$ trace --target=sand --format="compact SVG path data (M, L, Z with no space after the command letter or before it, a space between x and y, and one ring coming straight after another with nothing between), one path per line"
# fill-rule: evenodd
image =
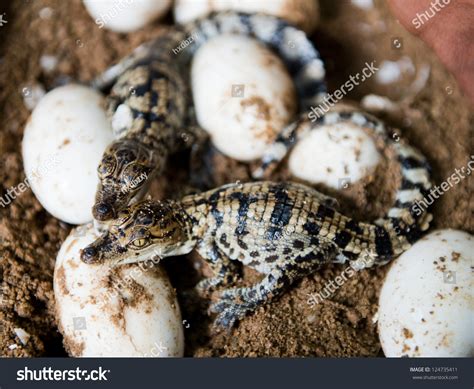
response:
M322 357L383 356L374 320L380 288L389 266L359 272L322 303L312 306L308 304L309 294L318 292L345 269L345 265L331 265L295 284L290 291L245 319L230 333L210 334L211 319L206 315L207 301L194 298L190 290L202 274L209 271L196 253L186 257L167 259L164 264L177 291L185 322L186 356L318 356ZM373 77L356 87L344 100L358 101L369 93L381 94L401 103L399 110L380 116L400 130L400 135L423 152L432 165L434 181L439 184L468 161L474 121L467 102L461 95L453 77L447 73L433 53L420 41L409 35L396 21L382 2L377 2L377 8L364 12L346 3L333 6L334 2L322 1L322 22L313 38L327 64L329 90L335 90L367 63L410 59L416 68L429 67L431 76L423 89L415 96L410 91L415 75L408 72L394 85L382 85ZM21 155L22 133L30 112L26 108L24 94L41 84L47 90L71 80L86 82L138 45L155 35L171 21L170 15L164 22L156 22L140 31L124 35L98 28L79 1L36 1L12 2L6 12L8 23L2 29L0 64L0 196L25 179ZM29 189L17 197L10 205L0 208L0 356L66 356L55 322L52 279L55 257L71 226L57 220L43 209ZM372 219L383 214L392 199L397 176L390 161L385 161L371 177L338 193L323 187L318 188L337 197L344 213L360 220ZM434 217L433 228L456 228L473 233L472 214L474 208L468 180L464 180L439 198L432 210ZM158 198L187 192L187 153L172 157L165 176L153 183L151 195ZM250 167L214 153L209 158L216 184L249 179ZM52 72L42 68L39 61L44 54L57 58L57 66ZM243 282L251 284L261 276L246 269ZM20 327L31 336L23 345L16 334ZM272 178L281 179L290 177L284 165Z

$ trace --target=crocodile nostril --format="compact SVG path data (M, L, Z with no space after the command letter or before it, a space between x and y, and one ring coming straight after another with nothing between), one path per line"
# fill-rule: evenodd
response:
M113 208L108 204L104 203L100 203L95 205L93 209L93 213L95 218L100 221L104 221L113 218L114 214Z
M83 249L81 253L81 260L86 263L90 263L98 261L97 260L96 256L97 254L97 250L93 247L87 247Z

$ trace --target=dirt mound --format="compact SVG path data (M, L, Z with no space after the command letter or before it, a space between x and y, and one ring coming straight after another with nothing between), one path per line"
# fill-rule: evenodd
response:
M205 314L205 302L194 299L189 292L201 274L207 271L198 255L166 260L165 265L179 296L185 322L186 356L379 356L381 351L373 318L376 311L379 289L388 267L363 271L353 276L322 303L312 306L308 302L311 293L317 293L344 270L344 266L329 266L297 283L289 292L244 320L229 334L210 335L210 319ZM99 29L79 1L37 1L31 2L13 2L5 12L8 23L1 28L0 91L0 194L3 198L9 189L15 188L25 179L21 157L22 132L29 115L24 102L39 84L48 89L72 79L86 82L140 43L154 36L164 25L156 23L138 32L122 35ZM322 2L322 21L314 40L327 64L329 90L335 89L364 67L364 62L409 59L415 67L429 66L431 74L426 86L413 100L409 107L384 119L402 129L400 134L421 150L432 164L434 181L440 183L467 162L474 124L467 103L461 96L453 78L443 68L429 49L402 29L382 3L367 13L348 5L333 7L333 2ZM29 189L0 208L0 354L7 356L65 356L54 318L54 298L52 290L52 274L56 255L71 227L48 214L37 201ZM391 201L396 175L387 173L390 169L382 166L372 177L342 193L335 193L347 214L363 220L382 214ZM440 197L433 209L435 228L457 228L473 232L471 217L473 207L467 179ZM182 191L186 184L186 155L178 155L170 161L166 175L153 183L152 196L163 197ZM357 101L368 93L380 93L397 100L405 96L413 80L402 78L395 88L378 84L375 77L356 87L348 97ZM214 158L216 184L249 179L249 167L217 154ZM55 57L57 68L48 71L44 66L44 55ZM20 328L31 336L23 345L18 336ZM256 281L257 274L246 270L245 282ZM284 169L275 174L275 179L288 177Z

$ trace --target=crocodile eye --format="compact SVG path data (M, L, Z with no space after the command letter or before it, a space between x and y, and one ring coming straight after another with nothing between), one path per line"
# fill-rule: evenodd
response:
M115 169L115 163L109 159L104 159L100 165L99 164L98 171L99 177L103 178L106 177L110 176L114 173Z
M137 239L135 239L131 244L133 247L138 248L142 248L148 245L147 239L141 238Z

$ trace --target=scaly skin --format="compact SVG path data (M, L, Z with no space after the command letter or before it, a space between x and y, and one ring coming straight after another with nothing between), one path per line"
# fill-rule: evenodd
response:
M145 201L131 206L120 213L118 218L111 222L109 231L83 250L80 258L87 263L99 263L121 264L142 261L157 255L163 257L182 255L196 249L212 268L215 276L200 282L197 287L201 293L220 287L234 284L239 279L238 262L266 275L261 282L251 287L226 289L221 293L219 301L211 306L211 311L218 313L215 325L227 328L268 300L282 293L295 281L317 270L322 264L345 261L357 261L359 267L384 264L409 248L429 226L432 216L423 209L416 210L415 205L431 187L429 168L423 156L398 138L390 137L382 123L375 118L362 116L357 112L340 112L332 115L331 122L348 121L371 128L370 121L375 135L382 138L393 151L399 163L402 180L396 194L395 203L386 216L372 224L357 222L339 213L335 208L335 201L311 188L296 183L275 183L266 181L242 184L231 184L199 194L184 197L181 201ZM304 120L298 125L308 129L317 130L321 123Z
M162 172L165 166L168 155L177 151L185 146L182 136L196 141L199 132L188 123L189 92L182 65L178 62L173 66L169 55L170 45L183 37L183 33L171 31L147 46L137 50L135 64L115 71L120 73L107 98L107 111L110 118L116 139L105 151L98 169L99 181L93 213L96 220L105 221L116 216L117 210L127 206L132 199L141 197L153 176ZM131 61L129 56L124 62Z
M169 155L192 144L196 155L203 149L206 136L202 129L195 125L187 78L189 64L195 51L211 38L224 33L236 33L254 37L277 53L286 65L295 82L302 110L318 103L325 93L324 68L317 51L302 31L275 17L257 14L253 15L231 12L218 13L181 27L173 27L156 39L139 47L130 55L106 71L92 83L101 90L113 84L107 100L107 111L110 118L116 139L105 151L98 170L99 182L92 214L96 220L102 222L115 218L119 210L143 196L152 177L162 173ZM172 52L189 36L194 36L193 43L178 53ZM200 159L194 156L195 161Z

